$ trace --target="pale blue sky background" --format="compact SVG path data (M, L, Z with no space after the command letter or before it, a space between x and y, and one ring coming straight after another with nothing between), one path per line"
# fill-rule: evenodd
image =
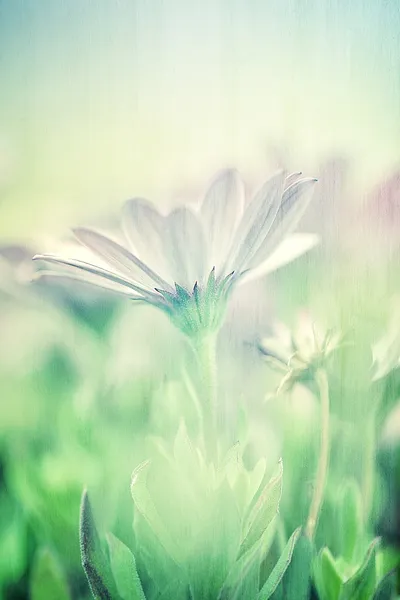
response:
M248 178L259 177L268 167L268 149L273 146L286 147L292 169L311 170L332 154L351 157L359 183L366 187L393 168L400 156L400 5L398 0L383 1L227 0L186 1L182 0L0 0L0 236L9 237L60 228L83 219L95 211L115 208L130 195L148 195L161 205L187 189L201 189L216 169L230 165L238 166Z

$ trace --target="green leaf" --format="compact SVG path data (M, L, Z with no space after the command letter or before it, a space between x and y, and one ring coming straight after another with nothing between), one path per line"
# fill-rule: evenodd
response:
M288 600L308 600L310 596L311 580L311 566L314 553L314 548L312 542L305 536L301 534L295 546L290 564L279 586L284 588L284 597ZM275 593L272 598L275 599Z
M109 549L111 568L118 591L123 600L146 600L138 573L137 572L135 559L129 548L111 533L108 533L107 540Z
M160 542L147 522L137 510L134 519L134 527L136 543L135 546L135 556L138 563L143 566L146 576L146 594L148 593L149 583L160 592L168 586L170 581L183 579L181 570L177 566ZM151 599L155 596L148 596Z
M184 420L181 419L174 442L173 451L175 462L172 464L179 465L180 470L182 470L185 476L190 476L192 477L196 475L198 470L198 456L197 456L189 438Z
M329 549L324 547L316 559L314 566L314 578L318 593L322 600L337 600L340 594L342 585L342 579L339 573L334 559Z
M342 493L340 508L340 517L339 530L341 538L341 554L347 563L351 564L354 557L357 543L360 538L363 528L362 503L359 489L356 483L352 481L347 483Z
M363 562L360 567L352 577L344 583L338 600L369 600L373 595L376 584L376 565L375 567L376 550L379 543L379 538L376 538L369 547Z
M166 551L173 560L180 563L180 552L178 546L171 537L164 524L154 504L147 487L147 469L149 465L148 460L140 464L134 471L132 475L131 488L131 493L135 506L150 527L153 532Z
M282 491L283 462L280 459L278 474L270 480L264 488L252 509L248 518L246 521L243 534L243 539L240 552L242 554L251 548L260 538L266 530L278 512Z
M33 567L30 584L30 596L31 600L71 600L67 582L60 565L53 553L48 549L43 549L38 553Z
M27 540L25 519L18 509L15 502L13 502L3 486L0 494L0 580L4 585L8 581L17 581L22 577L25 570L28 555L27 548ZM26 496L21 494L20 497L25 510L26 508ZM27 514L30 511L26 510Z
M157 600L187 600L188 596L188 586L183 582L179 580L174 580L168 584L157 598Z
M301 533L301 528L297 528L292 535L285 547L274 568L257 597L257 600L268 600L276 590L282 579L291 561L294 549Z
M253 546L253 547L240 557L233 565L229 573L222 589L219 595L219 600L240 600L244 598L255 598L259 590L260 580L260 566L262 561L268 552L272 544L276 530L276 516L259 540Z
M392 571L383 578L378 585L372 600L392 600L395 598L396 580L396 572Z
M100 542L87 492L85 490L82 497L80 527L80 542L82 565L85 571L93 597L97 600L122 600L117 592L108 559L102 549Z
M202 501L207 503L206 512L200 513L200 527L197 531L195 546L191 549L187 564L187 570L192 595L194 599L213 599L217 598L231 568L237 557L240 545L241 535L241 516L239 512L231 489L227 482L223 481L208 497L202 494Z

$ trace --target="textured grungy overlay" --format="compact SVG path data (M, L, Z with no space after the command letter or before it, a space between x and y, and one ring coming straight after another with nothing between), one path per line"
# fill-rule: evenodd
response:
M185 193L219 167L233 165L249 174L263 172L269 164L280 160L309 171L329 156L350 157L357 177L364 187L377 181L389 171L399 158L400 54L400 13L397 0L384 2L328 0L233 1L137 0L41 0L0 0L0 57L1 92L0 115L0 234L5 235L27 235L33 226L59 225L91 214L91 205L107 209L135 193L150 196L160 204Z

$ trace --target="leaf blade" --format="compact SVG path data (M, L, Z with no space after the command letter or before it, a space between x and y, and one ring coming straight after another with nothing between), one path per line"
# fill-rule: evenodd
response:
M263 586L257 597L257 600L269 600L282 580L291 560L295 546L301 533L301 528L297 528L294 532L287 543L281 555L267 580Z
M338 600L363 600L372 596L376 585L376 568L375 564L376 550L379 543L379 538L376 538L370 545L366 554L363 562L360 567L353 576L344 583Z
M118 592L123 600L146 600L145 596L136 566L136 562L134 556L126 545L117 538L111 532L107 536L107 540L109 551L111 568L116 584Z
M81 507L80 530L80 544L82 564L84 570L89 584L90 589L95 600L122 600L117 592L109 563L107 558L101 547L100 540L95 523L89 498L86 489L82 497Z

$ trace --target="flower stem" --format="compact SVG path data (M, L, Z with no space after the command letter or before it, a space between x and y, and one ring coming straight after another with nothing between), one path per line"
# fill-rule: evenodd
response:
M322 504L327 477L329 462L329 419L330 415L329 398L329 390L326 372L322 369L318 369L315 375L315 380L318 386L320 398L321 422L321 426L320 451L316 477L316 481L306 526L306 535L311 540L313 539L318 519Z
M216 348L217 336L214 334L210 334L199 339L194 346L197 357L200 375L201 391L200 396L203 414L203 436L205 445L212 457L217 459L217 429L216 425L217 417L217 412L216 408L217 400L217 381L216 358Z

